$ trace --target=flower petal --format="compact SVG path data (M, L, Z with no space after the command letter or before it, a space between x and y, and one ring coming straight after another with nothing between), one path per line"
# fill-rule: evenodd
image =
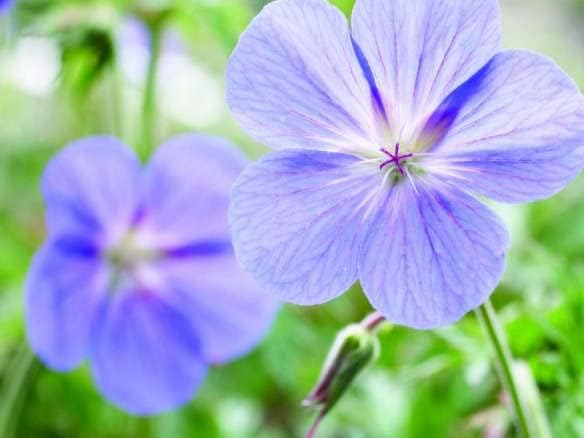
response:
M476 88L463 99L449 98L453 102L459 102L455 121L443 141L434 148L435 158L428 159L426 170L451 179L458 179L464 186L478 194L506 202L526 202L548 197L565 187L581 170L584 165L584 99L571 79L547 58L521 50L513 50L500 53L485 67L482 80L478 82Z
M140 165L133 152L115 138L107 136L95 136L76 141L66 147L50 161L45 170L42 183L42 188L47 206L47 223L50 234L64 233L84 236L93 235L98 240L114 241L123 234L131 223L135 211Z
M230 61L227 71L227 101L234 115L248 133L273 148L310 148L333 150L363 146L375 138L372 94L354 50L347 21L341 12L324 0L280 0L267 5L242 35Z
M409 139L442 100L479 70L501 47L501 35L498 2L494 0L394 0L389 1L369 0L357 0L352 17L353 36L368 61L392 128L395 132L396 141Z
M262 285L285 300L300 304L318 304L329 300L341 294L354 283L357 277L357 250L361 241L360 232L366 211L365 206L375 196L380 179L374 171L360 167L358 158L347 155L315 151L288 150L270 154L246 169L234 187L230 215L235 249L239 260L259 281Z
M245 354L259 343L271 326L279 305L273 296L261 292L259 285L238 265L230 245L221 250L211 253L189 254L185 257L174 257L161 262L158 269L165 282L164 289L168 291L167 298L175 300L175 304L186 311L200 338L203 355L207 363L223 363Z
M202 241L229 241L228 208L230 190L237 177L248 162L240 151L229 143L221 139L196 135L183 135L174 138L161 145L151 160L144 175L140 227L141 232L149 234L160 245L170 248L179 247Z
M140 290L120 290L103 308L93 329L91 361L95 382L106 398L130 413L141 415L155 414L175 408L189 400L203 380L206 372L206 366L201 357L199 340L187 318L181 311L166 304L157 296L149 292Z
M374 307L392 322L419 329L435 328L455 322L470 310L484 302L495 288L503 273L505 254L508 244L508 235L501 221L487 208L479 202L456 189L443 187L440 192L425 183L419 183L414 190L410 184L401 184L394 187L365 240L361 253L359 274L364 291Z
M89 243L79 240L61 237L50 241L43 246L35 256L28 274L25 287L25 304L27 336L33 350L48 366L56 370L65 371L74 368L85 358L88 349L89 331L107 278L105 270L97 258L95 248Z

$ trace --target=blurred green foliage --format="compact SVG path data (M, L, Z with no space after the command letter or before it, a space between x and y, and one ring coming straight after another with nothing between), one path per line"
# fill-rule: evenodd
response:
M337 331L367 314L371 309L358 288L326 305L310 308L285 306L269 336L255 352L232 364L213 370L192 403L178 411L150 419L132 418L105 402L95 390L86 366L70 374L58 374L21 360L24 341L22 287L30 258L44 237L43 207L37 185L45 163L56 150L77 137L94 133L112 132L135 146L139 128L141 84L125 72L119 32L129 15L170 7L169 27L180 42L179 59L186 61L191 101L183 102L171 92L171 80L159 82L159 115L162 138L189 130L218 134L233 140L254 158L266 151L246 136L231 119L223 101L223 69L241 31L264 4L262 0L90 1L21 0L16 11L1 20L0 83L0 393L3 402L22 373L24 386L11 418L16 437L299 437L307 430L314 414L299 405L318 377L321 363ZM505 324L514 355L528 365L541 392L555 438L584 437L584 178L580 178L566 191L552 199L529 206L496 207L510 225L513 241L506 274L493 299ZM321 437L447 437L514 436L505 400L489 358L488 346L472 313L456 325L430 333L401 328L381 333L381 357L364 373L322 425ZM508 0L502 2L507 46L532 48L550 55L584 87L584 2L541 0L530 1ZM335 0L345 13L350 14L352 0Z

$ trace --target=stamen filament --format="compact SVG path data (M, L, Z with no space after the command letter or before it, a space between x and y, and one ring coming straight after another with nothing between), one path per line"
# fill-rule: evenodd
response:
M406 173L404 168L401 163L401 161L409 158L413 157L413 153L409 153L400 155L400 143L396 143L395 148L393 153L384 148L381 148L380 151L390 158L379 165L379 170L383 170L387 166L391 164L395 164L395 166L399 172L401 176L405 176Z

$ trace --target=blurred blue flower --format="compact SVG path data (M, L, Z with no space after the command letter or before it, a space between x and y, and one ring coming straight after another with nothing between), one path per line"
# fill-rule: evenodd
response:
M0 0L0 14L3 14L9 11L13 6L15 1L13 0Z
M109 137L90 137L73 143L57 155L47 166L42 183L47 209L48 239L34 259L26 284L26 316L28 337L33 349L50 368L63 371L75 368L85 358L89 359L96 384L107 398L129 412L147 415L171 409L189 400L203 379L208 365L226 362L250 350L269 328L277 308L275 301L259 292L256 282L238 266L233 253L227 223L228 196L231 185L246 163L240 152L222 140L191 135L174 138L161 146L144 170L134 154L116 139Z
M566 186L580 172L584 162L584 99L575 84L549 59L523 50L502 50L499 9L497 0L356 0L350 27L341 12L323 0L279 0L266 6L241 37L227 70L227 100L236 118L250 134L277 150L246 169L234 187L230 216L236 254L245 267L273 293L295 304L319 304L337 297L359 279L370 303L392 322L424 330L452 323L486 300L502 277L509 235L498 217L475 197L513 203L533 201L551 196Z

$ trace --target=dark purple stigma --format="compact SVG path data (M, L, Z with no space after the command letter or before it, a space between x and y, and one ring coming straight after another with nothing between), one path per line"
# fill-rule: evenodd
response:
M381 170L388 165L393 163L396 167L400 174L400 175L405 176L405 170L402 165L402 161L407 159L413 157L413 154L411 153L400 155L400 144L396 143L393 154L385 148L381 148L380 151L390 158L379 165L379 169Z

